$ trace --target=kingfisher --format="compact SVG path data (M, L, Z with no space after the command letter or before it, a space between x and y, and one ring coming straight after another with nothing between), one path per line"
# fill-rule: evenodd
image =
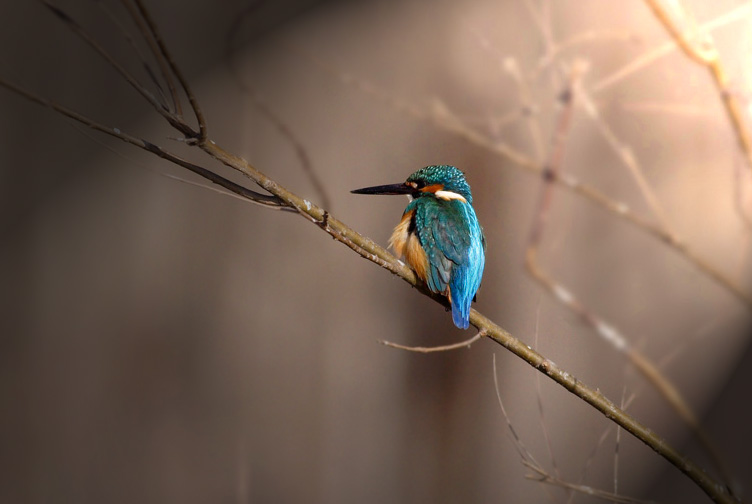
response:
M451 165L431 165L420 169L409 176L404 183L369 187L350 191L356 194L378 194L391 195L406 194L410 200L399 223L392 233L389 244L399 257L403 257L416 274L428 287L430 291L446 296L451 304L453 322L458 328L468 329L470 308L480 286L485 262L485 237L472 205L471 189L462 171Z

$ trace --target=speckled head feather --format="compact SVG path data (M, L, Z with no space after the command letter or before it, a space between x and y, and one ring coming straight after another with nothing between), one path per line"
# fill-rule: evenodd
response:
M472 198L471 189L462 171L455 167L450 165L432 165L419 169L408 177L407 183L414 183L418 184L418 189L422 186L442 185L444 191L449 191L461 195L468 203L472 204Z

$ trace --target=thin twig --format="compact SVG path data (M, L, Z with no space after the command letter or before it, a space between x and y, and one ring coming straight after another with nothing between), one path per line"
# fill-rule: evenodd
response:
M502 400L501 395L496 364L496 356L494 352L492 355L492 364L494 385L497 401L516 449L522 461L523 465L529 464L541 467L530 450L527 447L517 433L505 408ZM547 491L550 502L556 502L552 494Z
M618 495L619 471L619 455L622 429L618 426L616 428L616 434L614 452L614 457L613 476L614 486L613 493ZM622 394L620 404L620 408L625 409L626 408L625 399L627 389L625 384L622 389Z
M203 143L207 137L207 130L205 120L197 99L192 90L187 80L171 55L148 11L144 6L142 0L133 0L136 4L142 17L146 23L154 40L159 48L161 56L165 59L174 76L176 77L189 101L199 126L199 132L196 140Z
M548 429L544 411L541 384L540 373L535 373L536 383L536 396L539 415L539 421L548 452L550 461L555 475L557 478L561 478L561 474L555 457L551 440ZM539 300L536 309L536 318L534 338L534 345L536 349L538 348L540 304Z
M182 106L178 92L174 82L170 68L155 38L153 33L146 24L144 19L139 13L132 2L128 0L121 0L121 2L128 11L131 17L137 26L144 40L148 45L159 66L161 74L169 90L174 110L177 115L182 117Z
M683 351L687 350L691 343L695 342L700 338L706 337L713 326L712 323L702 327L687 337L682 339L680 344L674 346L671 352L665 355L657 362L656 366L660 369L664 369ZM592 465L599 450L615 426L620 431L617 434L617 439L621 439L621 428L616 424L611 423L603 431L598 441L591 452L583 467L580 477L580 482L585 481L589 467ZM643 381L638 389L633 391L628 397L624 398L620 401L620 408L626 412L638 397L647 386L647 382Z
M130 167L137 166L156 175L170 179L180 183L189 185L214 192L221 195L239 200L246 203L250 203L265 207L269 209L290 212L295 212L295 210L286 206L276 206L267 202L262 202L257 200L258 196L265 196L245 188L221 177L222 181L217 183L217 187L158 170L141 162L108 144L93 134L89 133L85 128L71 120L71 125L83 135L93 142L98 144L110 152L126 161ZM237 190L233 191L229 191L226 185L236 186Z
M141 61L145 71L149 78L157 89L160 96L164 101L162 104L165 108L168 108L167 101L167 97L155 72L149 62L147 57L143 53L141 49L126 27L107 5L103 0L92 0L105 14L110 21L115 25L122 36L133 50L137 58Z
M579 478L579 484L583 484L587 477L590 468L594 462L597 455L603 445L614 427L619 427L615 424L609 423L603 431L588 456L582 467ZM574 499L575 494L570 494L567 504L570 504ZM626 408L621 408L626 411Z
M80 25L62 10L54 5L48 0L39 0L53 13L61 20L77 35L93 49L127 81L154 109L168 121L168 123L183 134L189 137L195 137L196 133L176 115L171 112L144 86L128 71L119 63Z
M529 468L537 473L537 475L528 475L527 478L543 483L546 483L574 491L584 495L620 504L658 504L653 501L647 501L613 493L604 491L587 485L575 484L553 477L532 464L524 464Z
M448 351L464 348L469 348L475 342L481 339L487 333L483 328L471 338L461 342L447 345L429 347L411 346L407 346L385 340L378 340L378 342L386 346L398 349L419 353L428 353Z
M564 480L559 476L550 476L537 461L532 453L526 446L517 433L506 411L501 397L496 366L496 358L493 354L493 373L495 390L499 406L513 440L516 449L524 466L536 473L525 476L530 479L570 490L569 497L567 502L571 502L577 493L595 497L619 503L647 504L652 501L645 501L607 492L582 484L575 484Z
M672 235L676 234L671 230L667 213L660 203L658 198L645 177L644 172L633 150L619 139L616 134L607 122L603 120L597 107L585 90L581 90L580 101L589 118L597 125L597 130L622 163L628 170L635 182L641 195L665 231Z

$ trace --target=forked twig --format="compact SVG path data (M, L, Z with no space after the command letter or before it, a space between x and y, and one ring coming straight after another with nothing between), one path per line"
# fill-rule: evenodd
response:
M533 454L526 446L516 431L507 413L502 400L499 386L495 355L493 354L493 370L494 384L497 400L517 451L520 456L522 465L531 470L534 474L527 474L526 478L572 491L569 500L570 502L575 493L598 498L612 502L628 504L657 504L652 501L646 501L597 489L587 485L568 482L558 476L551 476L535 458Z
M171 112L144 86L128 71L109 54L85 29L66 13L62 10L54 5L48 0L40 0L43 4L96 52L127 81L155 110L167 120L170 125L188 137L195 137L197 133L177 116Z
M142 0L133 0L138 8L139 11L159 49L159 54L154 54L158 58L163 58L167 63L172 73L178 81L188 99L199 127L199 132L196 139L199 143L205 141L207 137L207 131L205 119L196 97L178 65L176 63L167 48L149 12L143 4Z

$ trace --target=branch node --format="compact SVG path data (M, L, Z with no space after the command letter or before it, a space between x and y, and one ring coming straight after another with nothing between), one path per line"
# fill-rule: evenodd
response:
M546 164L541 171L541 176L544 182L549 183L553 183L558 177L556 173L552 167Z

